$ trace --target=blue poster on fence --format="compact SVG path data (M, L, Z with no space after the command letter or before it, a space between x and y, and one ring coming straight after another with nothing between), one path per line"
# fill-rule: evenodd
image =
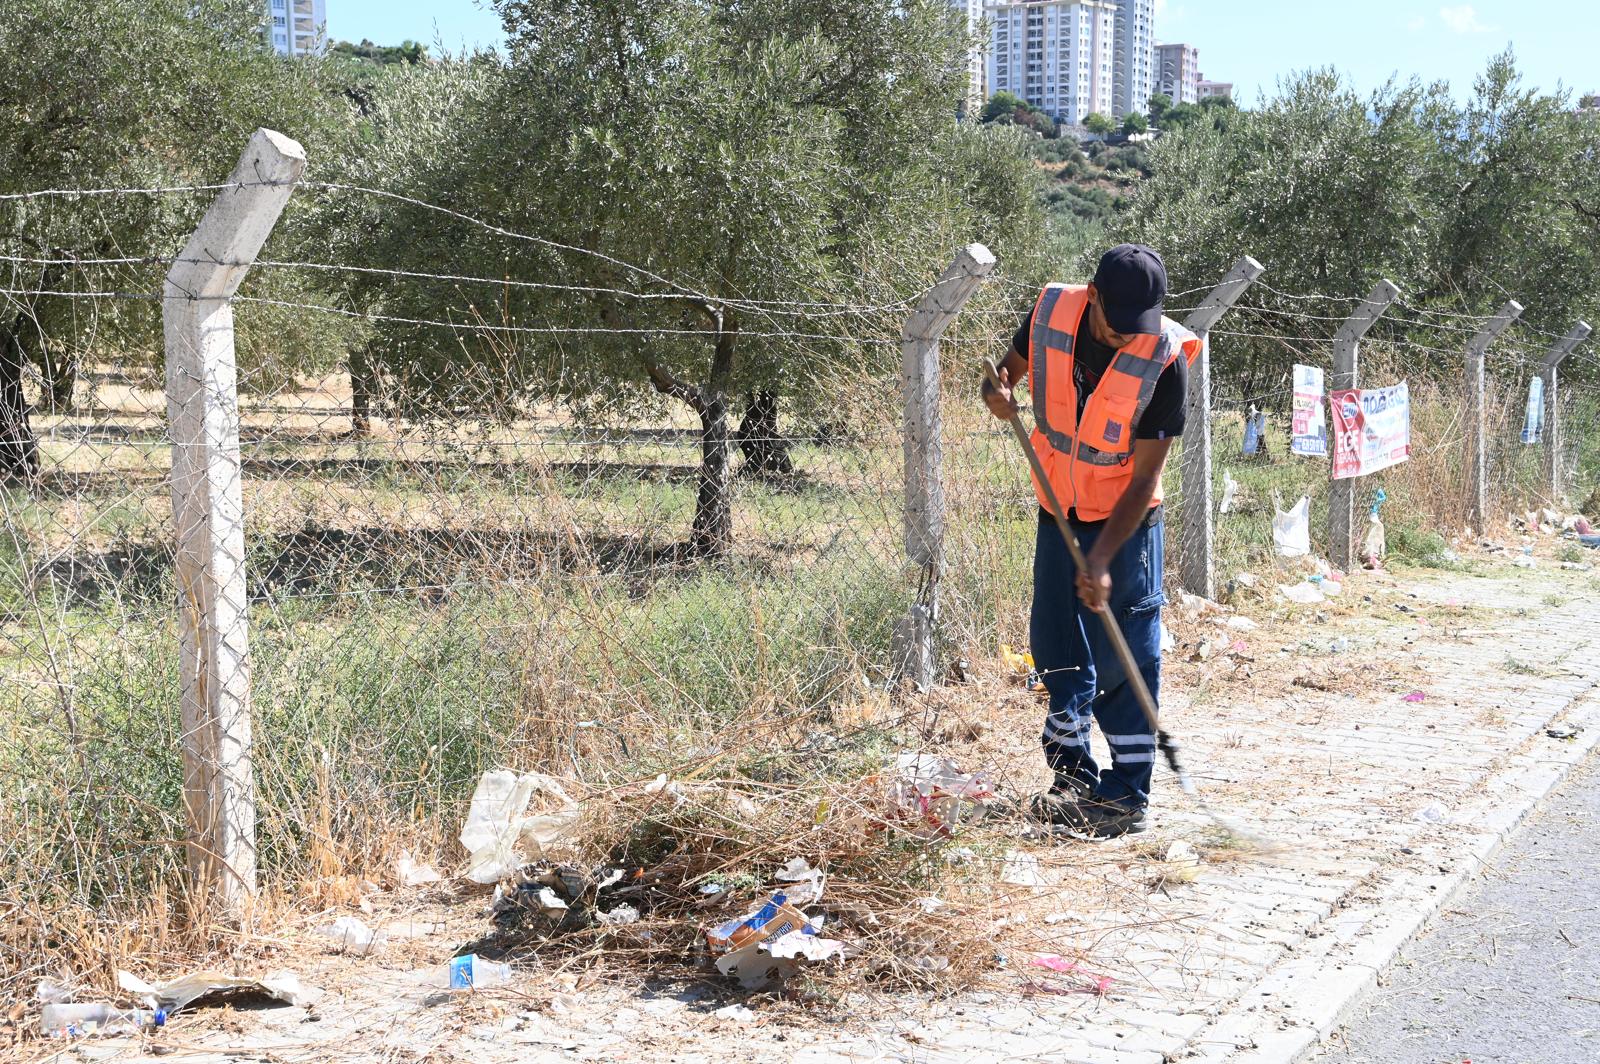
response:
M1526 444L1536 444L1542 441L1542 425L1544 408L1543 397L1543 377L1535 376L1530 381L1524 428L1521 434L1521 443Z

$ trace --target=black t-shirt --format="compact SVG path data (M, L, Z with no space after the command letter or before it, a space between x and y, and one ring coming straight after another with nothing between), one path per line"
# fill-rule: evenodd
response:
M1185 427L1188 360L1180 355L1166 368L1158 379L1150 401L1134 429L1134 439L1155 440L1180 437ZM1117 352L1097 340L1085 321L1076 330L1073 358L1079 420L1087 400ZM1034 314L1031 309L1011 342L1014 349L1026 359Z

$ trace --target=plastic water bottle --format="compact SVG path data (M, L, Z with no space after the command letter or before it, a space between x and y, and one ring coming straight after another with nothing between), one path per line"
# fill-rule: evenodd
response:
M125 1009L105 1004L79 1004L63 1003L46 1005L41 1012L41 1027L44 1034L51 1037L135 1033L142 1029L165 1025L166 1013L162 1010Z
M512 969L509 963L487 961L473 953L451 959L448 969L448 985L451 990L466 990L508 983L512 978Z

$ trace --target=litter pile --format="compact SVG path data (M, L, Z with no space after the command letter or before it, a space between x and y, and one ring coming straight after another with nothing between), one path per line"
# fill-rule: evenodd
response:
M1528 512L1513 520L1513 527L1522 532L1523 556L1531 558L1531 549L1538 536L1557 536L1565 540L1576 542L1579 546L1592 549L1600 549L1600 534L1588 518L1582 513L1563 514L1557 511L1545 508ZM1591 567L1592 562L1563 562L1563 568L1581 569ZM1500 545L1485 542L1485 547L1494 551L1504 550ZM1527 564L1518 562L1514 555L1512 564Z
M966 968L993 952L978 947L986 936L980 925L966 922L959 904L929 905L924 883L929 867L951 868L935 857L937 845L992 820L996 829L1015 835L1020 826L995 815L1007 806L985 773L968 773L938 755L906 754L826 799L800 790L658 779L576 797L578 785L536 774L490 772L481 779L460 838L469 852L463 878L494 887L490 934L473 947L486 955L597 952L659 966L708 964L748 989L769 987L804 971L817 977L848 963L852 974L925 986L930 978ZM792 854L774 868L772 852Z

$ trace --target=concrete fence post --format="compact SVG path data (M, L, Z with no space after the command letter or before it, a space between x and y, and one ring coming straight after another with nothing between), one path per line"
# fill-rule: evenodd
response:
M1364 301L1354 309L1335 335L1333 347L1333 371L1328 384L1328 392L1359 387L1359 344L1366 334L1400 295L1400 290L1392 281L1385 279L1379 282ZM1329 515L1329 562L1337 568L1348 571L1356 566L1359 534L1355 510L1356 486L1359 478L1330 480Z
M1190 369L1190 374L1181 464L1182 510L1182 561L1179 581L1186 591L1207 598L1215 598L1215 516L1211 503L1213 452L1211 424L1210 330L1264 271L1264 267L1250 256L1243 257L1185 320L1183 325L1202 340L1202 352Z
M940 368L940 337L997 262L994 256L983 244L973 243L961 249L949 267L923 297L905 324L902 336L902 375L905 482L904 540L908 560L923 572L918 600L902 623L897 639L901 668L922 689L932 686L937 680L934 639L937 616L937 585L943 562L945 506L942 478L942 448Z
M1572 351L1592 334L1591 325L1579 320L1565 337L1554 344L1546 354L1541 371L1545 404L1544 457L1545 482L1549 491L1549 505L1559 508L1565 491L1564 474L1561 458L1561 414L1558 400L1559 366Z
M1468 525L1480 535L1486 533L1488 446L1486 399L1486 354L1489 347L1523 312L1523 305L1511 299L1480 330L1468 345L1465 363L1466 426L1467 444L1467 493L1466 508Z
M175 523L185 803L189 832L189 862L199 895L220 902L228 917L242 916L256 888L255 792L252 768L244 525L233 317L230 300L272 230L306 164L300 144L271 130L256 131L239 163L167 275L163 295L167 403L172 454L171 489Z

